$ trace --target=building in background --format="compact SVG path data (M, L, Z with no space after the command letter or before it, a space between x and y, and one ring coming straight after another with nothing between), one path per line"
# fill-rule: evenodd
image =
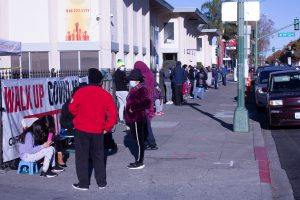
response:
M92 67L113 69L117 59L124 59L127 68L131 70L135 61L142 60L153 69L161 68L163 60L180 60L184 63L195 65L198 61L210 66L213 53L209 50L211 33L200 32L201 27L208 21L197 8L175 8L163 0L55 0L11 0L7 1L0 1L0 38L22 42L22 56L12 56L0 57L0 68L13 68L33 71L54 69L59 70L86 70Z

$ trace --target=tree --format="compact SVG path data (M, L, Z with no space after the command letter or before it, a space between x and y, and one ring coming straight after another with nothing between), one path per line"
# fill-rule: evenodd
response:
M265 14L261 15L260 19L258 22L258 38L259 38L266 35L270 34L274 29L274 22L265 15L263 15ZM264 37L258 41L258 53L261 52L267 52L270 46L270 41L269 37Z
M281 64L287 64L287 57L288 57L287 53L289 50L288 46L290 46L293 53L291 56L292 60L292 63L295 63L300 62L300 38L299 38L296 40L291 42L281 50L277 51L267 58L267 62L272 65L276 63Z
M222 3L224 2L233 1L231 0L209 0L205 2L204 2L201 7L201 11L209 20L208 24L204 26L204 28L213 29L218 29L218 30L221 34L219 38L218 39L217 43L219 47L219 55L222 55L222 48L220 48L222 45L222 39L228 40L235 37L237 32L237 29L236 24L231 23L227 23L223 25L222 21L221 14ZM222 56L219 56L219 63L223 63Z

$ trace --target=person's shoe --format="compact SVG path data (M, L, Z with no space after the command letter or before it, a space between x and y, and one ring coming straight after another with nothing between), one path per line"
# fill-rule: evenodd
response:
M146 147L145 145L145 150L158 150L158 149L157 145L147 145Z
M51 171L57 173L57 172L61 172L65 170L65 169L57 165L54 167L52 167Z
M43 170L40 175L42 177L52 178L58 176L58 174L53 172L49 170L47 172L43 172Z
M106 188L106 185L98 185L98 188L101 190Z
M167 102L165 103L169 105L173 104L173 101L169 101Z
M155 113L157 116L161 116L162 115L161 112L157 112Z
M129 169L142 169L146 166L142 163L134 162L136 163L131 163L126 167Z
M161 111L161 113L160 111L161 115L164 115L166 113Z
M190 96L187 97L190 99L194 99L194 97Z
M121 120L117 123L121 125L126 125L125 121L123 120Z
M89 189L90 188L84 187L80 187L79 184L72 184L72 187L75 189L85 191Z
M58 164L59 167L66 168L67 166L65 163L63 164Z

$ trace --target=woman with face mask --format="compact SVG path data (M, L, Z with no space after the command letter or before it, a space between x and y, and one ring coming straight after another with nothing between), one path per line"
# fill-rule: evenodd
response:
M128 78L131 88L127 97L127 101L125 109L125 116L126 124L130 127L130 132L136 142L138 151L135 157L135 162L129 164L128 167L130 169L140 169L144 168L144 151L145 147L144 143L146 132L145 132L147 124L147 115L146 110L150 108L152 102L151 99L150 94L147 88L142 84L143 80L143 77L140 70L134 68L131 72Z

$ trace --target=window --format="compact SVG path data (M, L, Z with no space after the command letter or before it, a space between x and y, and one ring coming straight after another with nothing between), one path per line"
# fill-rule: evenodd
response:
M62 71L77 70L78 70L79 66L78 57L78 51L69 51L65 52L61 52L60 55L60 68Z
M98 51L81 51L80 54L80 58L81 70L88 70L90 68L99 68L99 62L98 55Z
M32 52L31 55L31 70L34 71L49 71L49 59L48 52Z
M174 23L172 22L168 22L170 23L165 23L164 26L164 43L173 43L174 41Z
M202 38L197 38L197 51L202 51Z

